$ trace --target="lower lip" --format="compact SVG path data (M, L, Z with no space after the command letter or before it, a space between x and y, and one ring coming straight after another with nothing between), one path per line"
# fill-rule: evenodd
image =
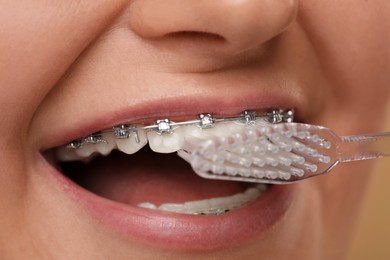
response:
M141 208L113 201L99 196L81 187L52 167L43 157L45 164L46 171L49 167L50 175L65 194L69 197L78 205L83 208L100 224L123 237L124 241L128 239L149 245L172 250L205 250L225 248L243 243L254 238L260 239L265 236L267 230L276 224L285 214L292 203L295 185L275 185L271 187L254 201L240 208L222 215L188 215Z

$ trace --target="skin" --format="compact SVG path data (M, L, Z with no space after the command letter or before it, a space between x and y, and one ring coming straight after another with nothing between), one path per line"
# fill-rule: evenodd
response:
M36 166L36 157L47 133L60 131L97 115L137 106L145 102L156 103L162 100L193 95L219 95L224 101L223 106L225 113L238 87L225 82L242 82L254 76L254 84L242 84L239 91L250 93L256 91L275 91L288 92L302 102L302 108L298 113L305 122L324 125L343 135L380 132L385 117L384 113L390 94L390 2L386 0L368 1L358 0L302 1L230 0L212 1L200 0L153 0L49 1L1 0L0 5L0 102L1 106L0 143L0 255L5 259L94 259L98 257L114 259L155 259L159 258L180 259L218 258L277 259L342 259L346 253L364 195L370 179L373 162L359 162L339 166L329 175L307 181L299 185L294 204L280 222L263 236L236 247L218 249L211 251L176 251L149 246L135 240L131 241L100 228L78 208L44 182Z

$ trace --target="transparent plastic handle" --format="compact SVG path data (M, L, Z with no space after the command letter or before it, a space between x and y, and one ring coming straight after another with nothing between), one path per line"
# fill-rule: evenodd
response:
M341 137L341 142L338 148L338 152L340 156L340 162L346 162L353 161L370 159L379 158L390 156L390 135L389 131L384 133L374 134L370 135L348 136Z

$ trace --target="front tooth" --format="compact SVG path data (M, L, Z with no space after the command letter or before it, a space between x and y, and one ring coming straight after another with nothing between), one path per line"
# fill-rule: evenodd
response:
M110 133L104 133L103 132L102 137L106 142L102 142L97 144L95 144L96 148L97 151L103 155L108 155L116 146L116 138Z
M148 202L144 202L137 205L137 206L142 208L153 209L157 209L157 206L155 204Z
M79 148L75 149L75 153L79 156L83 158L85 158L91 156L94 152L98 151L96 149L96 145L94 144L87 144Z
M148 140L146 134L144 130L137 130L138 138L137 140L136 133L132 132L128 138L122 139L118 139L116 140L116 144L119 150L127 154L134 154L147 144Z
M195 138L208 138L211 136L215 136L224 137L230 135L235 132L239 131L243 126L242 124L238 124L234 122L222 122L224 123L219 123L212 128L208 129L203 129L198 126L194 125L184 126L183 129L184 135L186 139Z
M211 199L210 198L209 203L212 208L226 209L230 210L241 206L256 198L256 197L260 195L260 191L259 191L255 188L248 188L247 190L242 193L239 193L229 197L224 197Z
M172 133L168 133L160 134L155 131L151 131L147 132L147 136L149 143L150 148L155 152L162 153L170 153L175 152L181 149L183 145L184 139L184 135L180 127L175 129Z
M181 213L187 213L187 212L184 205L183 204L173 203L164 203L166 204L162 204L157 208L160 210L172 212Z
M70 149L65 146L63 146L56 149L56 158L60 161L64 162L71 161L76 161L85 158L80 156L75 153L75 149Z
M189 213L195 212L196 213L209 213L205 211L210 211L212 206L210 204L210 200L213 200L211 199L205 199L207 200L194 201L186 202L184 203L184 207L186 208Z
M260 196L262 192L263 186L258 188L252 187L247 189L243 192L231 196L215 198L208 199L196 201L192 201L186 202L182 204L176 203L168 203L162 204L157 208L160 210L168 211L172 212L190 214L221 214L227 210L231 210L242 206Z

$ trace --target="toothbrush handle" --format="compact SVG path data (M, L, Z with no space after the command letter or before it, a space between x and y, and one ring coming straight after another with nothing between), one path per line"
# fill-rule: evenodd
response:
M339 157L339 162L347 162L351 161L371 159L385 157L390 155L390 132L384 132L386 133L373 134L369 135L351 136L346 136L340 137L342 141L338 145L337 150Z

